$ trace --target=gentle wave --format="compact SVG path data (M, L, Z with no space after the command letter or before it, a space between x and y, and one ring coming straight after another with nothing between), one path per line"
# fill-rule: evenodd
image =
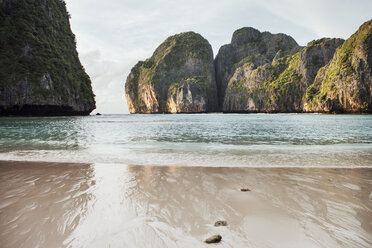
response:
M301 114L205 114L203 115L117 115L78 117L22 118L0 118L0 160L100 163L120 163L142 165L153 165L235 167L369 167L372 163L372 115L323 115Z

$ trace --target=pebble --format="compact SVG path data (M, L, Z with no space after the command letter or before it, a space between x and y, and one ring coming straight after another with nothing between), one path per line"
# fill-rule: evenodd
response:
M220 235L214 235L209 238L205 240L205 243L218 243L222 240L222 236Z
M227 221L216 221L214 225L214 226L218 227L219 226L227 226Z

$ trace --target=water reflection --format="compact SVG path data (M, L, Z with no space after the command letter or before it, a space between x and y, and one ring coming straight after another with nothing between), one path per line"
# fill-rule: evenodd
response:
M62 164L30 163L0 162L0 247L60 247L62 243L77 227L87 211L88 202L92 200L93 197L91 193L95 189L92 185L92 180L94 172L90 165L82 164Z
M89 123L84 117L59 117L37 118L0 118L0 152L19 150L29 150L33 151L44 150L70 150L83 149L93 142L95 138Z
M130 166L119 164L70 165L66 164L33 164L0 162L0 214L0 247L169 247L202 247L206 246L202 241L210 235L218 233L224 238L221 247L296 247L300 244L302 248L327 247L371 247L372 243L372 191L372 169L278 169L231 168ZM216 220L227 220L228 227L213 227ZM242 187L251 188L251 192L240 192Z

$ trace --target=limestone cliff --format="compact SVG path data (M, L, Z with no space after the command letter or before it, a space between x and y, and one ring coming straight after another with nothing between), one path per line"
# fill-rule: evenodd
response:
M329 64L319 70L317 74L314 82L308 89L305 98L305 102L304 110L310 112L343 112L356 113L365 112L372 113L372 19L364 24L348 39L344 43L337 51Z
M125 86L125 91L130 113L196 113L217 111L217 94L213 61L213 52L209 42L200 35L193 32L188 32L172 36L167 39L157 48L152 57L144 61L140 61L131 71L127 79Z
M218 94L220 107L223 107L224 98L226 89L231 78L235 73L237 68L248 62L252 63L256 67L272 62L275 57L278 58L286 55L295 53L300 48L293 38L284 34L272 34L268 32L261 32L253 28L242 28L234 32L232 39L230 44L221 47L215 59L216 81L218 89Z
M126 94L131 113L154 113L209 112L215 111L230 112L333 112L344 112L351 113L372 112L372 37L372 21L368 21L361 26L358 31L347 40L331 38L324 38L310 42L304 47L300 47L291 36L258 31L252 28L243 28L235 31L230 44L221 47L213 63L211 47L207 41L199 35L191 32L170 37L158 47L151 58L136 65L128 76L126 86Z
M236 68L228 83L224 98L222 111L226 112L302 112L303 106L303 96L307 88L313 82L317 72L320 68L328 63L332 58L336 48L342 44L344 40L338 39L325 39L327 38L311 42L298 53L281 56L279 51L270 63L266 63L262 65L257 64L253 61L245 62Z
M69 17L64 1L58 0L1 0L0 5L0 115L88 115L95 107L95 102L90 80L79 60L76 46L75 37L70 28Z

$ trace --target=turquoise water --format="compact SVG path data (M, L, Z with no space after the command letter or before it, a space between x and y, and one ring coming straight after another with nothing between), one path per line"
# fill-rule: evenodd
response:
M372 115L335 115L301 114L181 114L178 115L112 115L77 117L17 118L0 118L0 160L11 160L32 161L122 163L133 165L168 165L191 166L297 167L372 167Z

